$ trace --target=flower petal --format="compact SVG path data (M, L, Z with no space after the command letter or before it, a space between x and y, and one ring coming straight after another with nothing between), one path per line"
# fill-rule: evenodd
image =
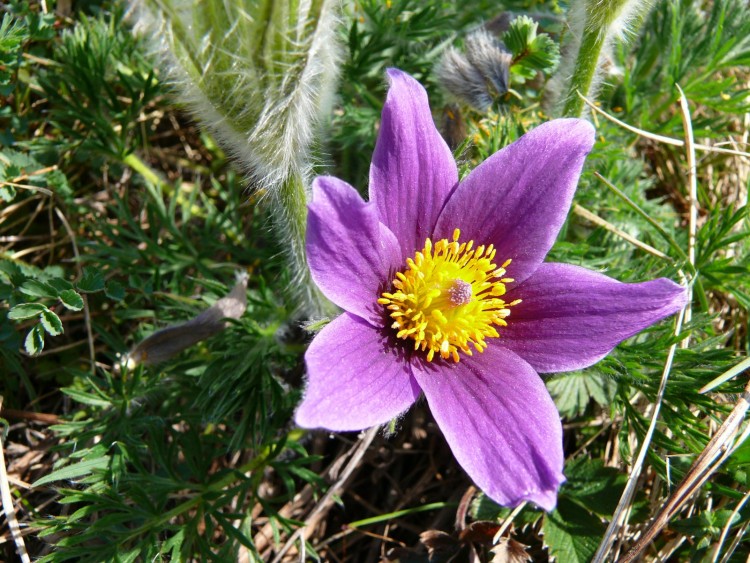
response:
M521 298L522 302L512 308L507 327L501 331L500 344L512 350L527 361L539 372L553 372L580 369L591 365L607 355L618 343L662 319L679 311L686 303L687 294L684 288L665 278L641 283L626 284L587 269L567 264L545 263L523 284L508 294L509 299Z
M431 236L438 215L450 191L458 181L457 168L449 148L435 127L425 89L410 76L396 69L389 69L387 73L390 81L390 87L383 110L379 134L370 170L370 201L375 202L381 220L398 237L404 257L413 257L416 250L421 249L427 237Z
M329 324L316 336L305 354L308 376L306 393L295 415L296 424L308 428L323 428L338 431L358 430L390 421L407 409L420 396L420 389L410 372L410 368L398 347L390 346L386 336L356 316L344 313Z
M462 230L462 240L473 239L477 245L495 244L498 259L499 264L510 258L513 262L508 269L508 275L519 282L527 278L543 261L567 216L584 161L594 142L594 129L588 122L577 119L558 119L540 125L510 145L496 153L472 171L451 196L437 222L435 232L435 238L449 238L456 227Z
M402 266L402 258L398 243L392 233L378 221L376 208L371 204L365 203L353 187L335 177L318 177L313 183L313 201L309 206L306 247L312 278L328 298L343 309L366 319L376 326L382 325L382 306L376 305L377 298L391 280L392 273Z
M456 365L442 362L431 364L424 363L412 365L414 376L424 391L431 410L457 460L476 484L491 498L502 505L514 506L523 501L532 501L546 510L552 510L556 504L557 488L565 480L563 473L562 427L557 410L541 378L526 362L508 350L490 345L484 352L463 358Z

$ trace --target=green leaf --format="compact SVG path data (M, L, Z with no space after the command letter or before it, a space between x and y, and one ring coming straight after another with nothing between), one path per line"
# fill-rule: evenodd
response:
M483 493L479 493L471 503L470 514L474 520L500 521L508 517L512 511L510 508L500 506ZM528 525L535 525L538 520L542 517L542 513L531 505L527 505L514 519L514 525L521 527Z
M57 298L58 294L57 290L49 284L38 280L30 279L23 283L19 288L20 291L26 295L33 297L53 298Z
M124 563L132 563L137 560L140 555L142 550L140 546L135 548L134 548L129 551L118 555L118 560Z
M162 554L166 554L170 552L170 560L177 561L180 559L180 550L185 539L185 528L180 528L178 532L168 539L163 543L160 550Z
M510 509L500 506L484 494L478 494L472 502L471 509L471 517L477 520L499 520L506 517L511 512Z
M81 278L76 285L78 290L85 293L97 292L105 288L105 284L103 275L99 270L90 267L86 267Z
M728 509L722 509L714 511L705 511L697 516L671 522L669 527L686 535L700 537L710 535L718 537L731 517L733 526L741 519L741 515Z
M21 285L26 278L21 269L18 265L8 260L0 259L0 272L6 276L12 285L17 286Z
M607 518L612 515L624 489L627 477L614 468L604 466L603 461L599 459L591 460L585 457L581 457L566 463L565 472L567 479L559 494L566 497L594 513Z
M79 293L72 289L67 289L69 290L64 290L59 293L59 297L61 301L65 307L71 310L78 311L83 309L84 303L82 296Z
M599 518L593 515L583 508L566 499L561 498L555 511L546 515L543 522L543 530L544 540L551 554L559 561L567 563L588 563L594 555L605 530L603 525Z
M57 481L74 479L75 478L90 475L96 469L106 469L109 463L109 456L105 456L93 459L85 460L66 466L47 475L34 482L32 487L36 487Z
M522 60L526 66L540 70L550 70L556 65L559 59L559 52L557 44L546 34L541 34L536 36L530 44L529 54Z
M73 191L69 184L66 176L59 170L54 170L44 176L48 188L54 191L56 195L60 196L63 200L67 200L73 197Z
M6 13L3 16L0 26L0 52L2 55L4 63L10 63L15 57L15 51L21 47L23 40L27 38L27 34L22 23L17 19L12 17L11 14Z
M502 35L502 40L513 55L511 71L524 78L532 78L537 70L550 71L555 67L559 60L559 47L546 33L537 34L538 23L527 16L519 16L510 23L508 30Z
M7 184L2 184L4 185L0 185L0 198L6 202L10 202L16 197L17 193L16 189L12 186Z
M609 405L615 396L616 384L613 380L602 374L590 370L581 372L573 372L557 376L547 381L547 387L554 400L557 407L561 414L568 417L578 416L584 413L592 397L598 403L603 406Z
M125 296L125 289L123 285L115 280L112 280L107 283L105 290L105 295L111 299L117 301L121 301Z
M74 288L73 284L61 277L52 277L54 278L47 279L46 282L49 286L53 287L58 293L58 297L62 291L69 290Z
M41 325L37 324L28 333L24 343L25 350L31 355L37 355L44 349L44 331Z
M0 179L5 180L11 180L24 173L38 170L42 167L39 162L28 154L10 149L4 149L1 154L3 158L0 161L5 164L5 169L0 169Z
M107 408L113 406L110 401L103 399L99 396L70 388L62 388L63 393L69 396L80 403L94 406Z
M52 310L46 310L42 312L40 317L41 323L45 330L52 336L56 336L63 333L64 329L60 318Z
M312 334L315 334L319 332L332 321L328 318L322 318L324 319L310 321L303 326L304 330Z
M46 306L38 303L24 303L13 307L8 314L8 318L15 320L23 320L35 317L44 311L48 310Z

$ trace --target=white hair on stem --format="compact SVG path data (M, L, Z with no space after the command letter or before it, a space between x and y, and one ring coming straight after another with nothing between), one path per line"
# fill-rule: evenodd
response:
M306 313L319 314L328 304L310 280L304 252L306 206L314 161L314 149L324 122L331 112L336 83L339 52L337 37L338 3L333 0L302 0L296 3L289 0L240 0L231 2L219 0L132 0L136 28L149 38L162 63L177 94L199 123L207 127L247 174L250 185L259 192L272 211L274 231L284 247L295 279L292 284L298 306Z
M605 74L605 62L611 59L611 48L615 41L626 41L635 36L634 28L645 16L651 8L651 2L647 0L578 0L571 3L567 16L567 43L563 46L561 63L554 76L547 84L548 98L552 113L559 114L572 98L579 99L575 89L581 89L573 84L575 74L579 66L588 62L582 59L596 56L595 70L589 83L581 94L590 99L595 98ZM582 42L586 36L594 36L600 47L594 52L581 52Z

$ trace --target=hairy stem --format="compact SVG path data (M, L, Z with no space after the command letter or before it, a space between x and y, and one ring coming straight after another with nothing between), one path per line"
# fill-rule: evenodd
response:
M563 111L563 115L569 117L580 117L583 111L584 103L578 92L589 98L591 88L595 77L599 60L606 36L606 30L597 26L590 26L588 20L584 25L584 30L573 73L569 86Z
M278 190L272 192L273 227L277 237L285 247L285 255L293 273L292 285L290 292L295 302L305 304L309 312L315 316L333 314L335 308L322 294L312 280L306 259L305 247L307 211L307 198L304 180L298 176L294 175L288 178L280 185Z
M564 98L563 115L569 117L580 117L584 110L584 102L579 95L592 99L595 97L599 79L598 73L602 55L616 38L625 39L628 28L648 11L649 4L643 0L582 0L572 5L568 14L569 26L573 33L581 37L578 50L570 49L570 56L574 58L573 64L562 64L561 69L570 74L570 79L564 79L567 86L563 88Z

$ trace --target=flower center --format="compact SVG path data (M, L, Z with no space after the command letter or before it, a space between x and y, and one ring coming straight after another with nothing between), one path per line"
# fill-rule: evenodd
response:
M459 362L459 351L471 356L473 352L469 345L479 352L483 352L487 345L485 339L500 336L494 326L507 326L506 318L510 315L510 308L521 300L506 303L501 297L506 293L506 284L515 281L504 276L511 259L506 260L499 269L493 261L496 251L493 245L474 247L474 241L459 244L460 230L455 228L452 241L442 239L434 243L428 238L422 251L418 251L413 259L407 259L407 269L395 275L392 292L384 292L378 302L386 307L393 321L392 328L396 330L398 339L414 339L414 349L426 351L427 360L431 361L437 352L443 358Z

